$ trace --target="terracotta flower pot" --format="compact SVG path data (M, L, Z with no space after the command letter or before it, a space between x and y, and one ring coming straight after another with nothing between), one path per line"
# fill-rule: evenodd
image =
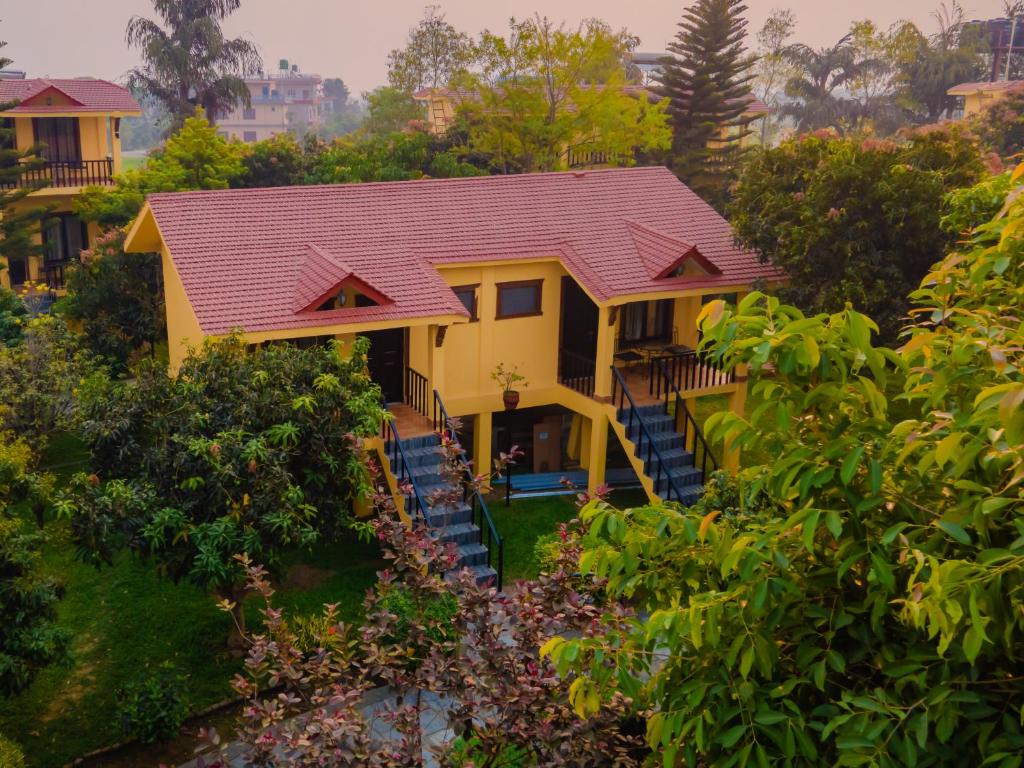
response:
M520 394L518 391L508 390L503 393L503 399L505 410L513 410L518 406L520 399Z

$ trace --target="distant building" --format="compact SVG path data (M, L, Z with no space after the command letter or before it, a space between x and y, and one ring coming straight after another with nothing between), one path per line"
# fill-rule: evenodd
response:
M225 116L220 117L217 122L218 131L226 138L239 140L248 143L264 140L272 136L292 130L300 134L320 124L326 108L322 92L322 79L319 75L300 72L298 66L281 59L278 72L244 80L250 91L250 107L240 105Z
M79 258L80 251L93 245L100 230L96 224L87 225L73 211L73 200L88 186L110 186L122 170L120 130L122 118L141 116L141 108L127 89L106 81L89 78L60 79L46 78L26 78L23 72L7 70L0 73L0 103L17 102L16 106L0 113L0 120L14 129L14 148L23 151L36 147L42 163L28 171L16 182L6 182L8 190L16 185L32 188L32 192L14 204L15 209L49 208L52 212L47 224L37 236L45 247L43 255L28 260L0 255L0 286L17 288L28 283L41 283L54 292L63 290L65 265Z
M962 83L948 90L947 95L958 98L958 104L953 114L954 119L968 118L981 112L985 109L1012 94L1024 91L1024 80L1002 80L993 82L984 82Z

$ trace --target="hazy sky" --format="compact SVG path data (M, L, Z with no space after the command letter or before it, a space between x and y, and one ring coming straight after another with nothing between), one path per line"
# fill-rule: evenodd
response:
M423 0L246 0L225 26L231 35L245 34L257 42L267 67L274 68L281 57L298 63L304 71L342 77L355 95L385 82L387 52L401 45L428 3ZM93 76L117 80L137 62L137 55L124 45L124 25L132 15L153 15L150 0L0 0L0 38L9 41L3 53L32 76ZM687 0L437 0L452 24L473 35L483 28L504 29L509 16L523 17L537 11L554 19L575 23L584 16L598 16L641 37L641 50L663 50ZM906 17L929 31L933 25L930 14L941 0L747 0L751 30L755 32L773 7L791 7L798 15L797 39L815 46L837 41L854 19L871 18L884 26ZM971 19L999 16L1002 0L961 0Z

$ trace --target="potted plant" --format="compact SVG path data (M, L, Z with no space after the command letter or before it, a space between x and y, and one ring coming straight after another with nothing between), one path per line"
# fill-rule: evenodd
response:
M499 363L495 370L491 373L491 378L502 387L504 406L506 410L513 410L519 405L520 394L516 387L518 385L524 388L529 386L524 375L518 374L518 367L514 365L509 368L505 367L503 363Z

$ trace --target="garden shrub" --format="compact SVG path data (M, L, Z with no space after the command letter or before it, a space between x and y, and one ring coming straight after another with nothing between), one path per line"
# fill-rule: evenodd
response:
M853 310L811 317L755 291L733 308L716 301L706 306L701 320L706 347L727 370L749 366L757 408L748 415L718 412L706 422L711 438L734 448L755 447L771 461L738 472L742 496L767 495L777 514L729 515L727 500L709 498L696 510L668 505L621 511L596 501L581 513L590 526L579 566L607 582L610 594L629 599L649 617L593 638L551 640L542 651L563 673L584 672L576 695L586 713L599 711L603 696L625 694L652 708L646 736L666 765L920 766L965 765L1020 766L1024 743L1020 714L1024 705L1024 328L1024 198L1019 196L1022 165L1004 211L931 270L911 297L913 322L898 350L873 345L874 322Z
M15 742L0 734L0 768L25 768L25 761L24 754L20 746Z
M186 677L170 663L164 663L154 670L146 672L138 676L117 692L118 712L123 731L146 743L169 741L178 735L188 713Z

